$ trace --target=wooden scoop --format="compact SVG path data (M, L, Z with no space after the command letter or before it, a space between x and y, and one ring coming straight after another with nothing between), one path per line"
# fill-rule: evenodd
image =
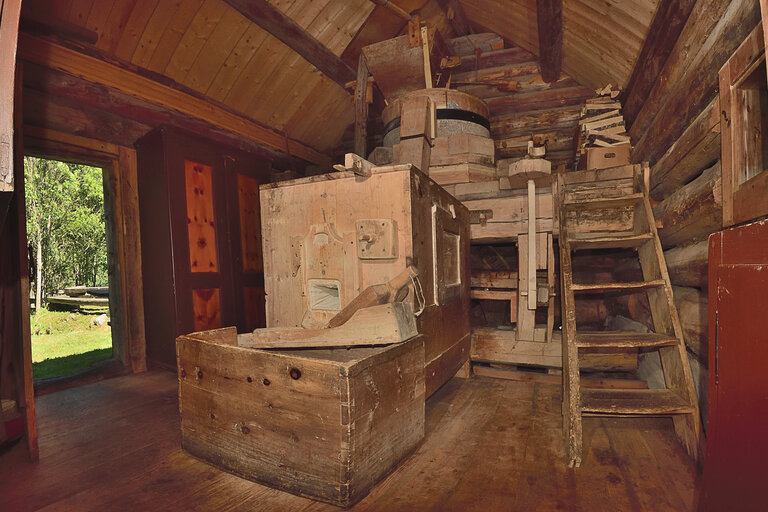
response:
M404 271L387 283L374 285L367 288L362 292L330 320L327 326L329 328L337 327L348 321L358 310L372 306L402 300L401 293L418 273L415 267L409 265Z

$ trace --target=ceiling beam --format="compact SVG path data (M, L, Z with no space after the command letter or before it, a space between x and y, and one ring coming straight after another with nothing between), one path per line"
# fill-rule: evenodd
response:
M539 41L539 57L542 76L545 82L550 83L559 79L562 67L563 35L562 10L562 0L537 0L537 21Z
M636 118L657 82L658 78L679 38L697 0L661 0L652 21L644 43L636 62L631 76L622 95L623 113L625 120L630 126Z
M473 33L473 30L469 22L465 12L463 6L459 0L437 0L439 5L445 14L451 25L454 31L456 36L464 36Z
M169 79L130 64L92 48L83 48L88 54L72 48L63 46L47 39L21 33L19 39L19 58L53 69L120 92L164 109L182 114L188 118L201 121L214 128L231 133L280 152L288 152L294 156L325 167L330 167L332 162L330 157L299 141L287 138L284 134L247 117L227 106L169 80Z
M294 21L265 0L224 0L231 6L252 22L271 34L298 54L343 88L347 83L356 79L356 72L320 42L308 33Z

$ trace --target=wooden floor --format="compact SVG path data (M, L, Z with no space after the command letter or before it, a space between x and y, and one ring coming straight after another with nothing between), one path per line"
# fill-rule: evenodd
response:
M669 419L585 419L585 460L579 470L565 468L561 434L561 395L559 386L475 377L470 380L453 379L427 402L427 436L416 452L364 499L353 510L398 511L645 511L691 511L696 471L677 443ZM274 490L224 473L185 454L180 448L175 375L159 371L120 377L40 397L38 403L41 462L31 465L21 444L0 457L0 510L7 512L44 510L89 511L296 511L329 511L341 509Z

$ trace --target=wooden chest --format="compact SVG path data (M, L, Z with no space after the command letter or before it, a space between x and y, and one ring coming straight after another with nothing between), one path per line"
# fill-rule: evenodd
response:
M461 203L411 164L373 168L371 177L362 178L350 172L340 172L262 186L260 193L263 234L267 327L320 327L368 286L389 281L411 264L418 270L418 294L411 285L408 300L415 311L424 309L417 319L418 332L424 336L425 351L426 391L428 397L451 377L468 358L470 341L469 302L469 212Z
M425 399L423 338L418 336L400 344L374 348L263 351L237 346L248 334L238 336L234 327L181 336L177 340L179 391L183 448L193 455L227 471L286 491L346 507L362 498L411 451L424 436Z

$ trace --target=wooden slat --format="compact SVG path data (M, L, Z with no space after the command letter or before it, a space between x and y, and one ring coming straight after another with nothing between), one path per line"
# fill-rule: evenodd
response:
M557 375L528 371L524 371L509 369L475 365L472 370L475 376L486 377L522 382L531 382L556 385L558 386L562 385L562 375ZM604 379L585 377L581 377L581 386L596 388L627 389L647 389L647 383L641 380L619 379L604 378Z
M575 342L578 347L605 348L613 347L620 348L672 346L677 343L677 339L669 335L654 333L642 333L629 331L621 332L606 332L600 331L590 332L580 331L576 333Z
M593 249L620 248L636 248L652 239L652 235L649 233L638 235L614 236L606 236L591 238L576 238L569 240L569 244L572 250L577 250L582 249L586 250Z
M563 206L571 210L603 209L612 208L617 208L631 206L642 200L643 195L639 193L612 198L597 198L584 200L570 201L563 202Z
M665 284L664 280L660 279L655 280L635 282L618 282L591 284L578 284L574 283L570 288L575 292L594 292L601 291L624 290L636 290L652 288L664 286Z
M149 102L173 108L185 114L204 121L277 150L284 151L286 146L285 137L274 131L209 100L197 97L144 76L125 68L33 36L22 34L20 38L22 45L21 55L24 59L62 71L114 89ZM331 162L330 158L298 141L288 140L288 146L292 154L299 157L322 166L330 167Z
M586 413L625 414L629 415L638 414L649 415L688 414L694 412L695 408L673 391L665 389L659 390L655 389L643 390L613 390L582 388L581 410Z

